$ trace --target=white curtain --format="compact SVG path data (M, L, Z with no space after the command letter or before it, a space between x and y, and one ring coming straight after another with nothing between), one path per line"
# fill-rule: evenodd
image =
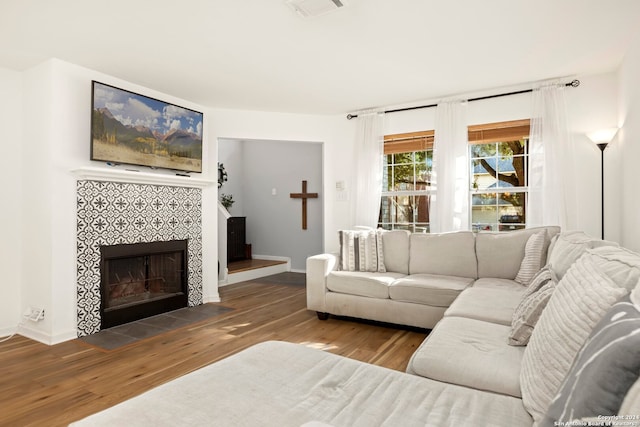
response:
M435 181L435 194L432 194L430 201L430 231L434 233L465 230L470 230L469 208L470 166L469 160L468 135L466 116L466 101L443 102L437 105L436 116L433 161L432 186Z
M573 142L568 127L565 100L565 84L548 84L533 90L533 110L529 146L528 202L526 223L528 227L547 225L559 225L564 230L575 229L577 225L575 167Z
M383 171L384 113L380 111L369 110L358 114L358 125L355 148L356 161L355 176L355 191L351 196L351 205L352 225L359 226L377 228L381 200Z

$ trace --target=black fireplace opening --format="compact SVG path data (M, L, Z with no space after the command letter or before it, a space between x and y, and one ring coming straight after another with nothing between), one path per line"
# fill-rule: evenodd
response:
M100 264L101 290L101 330L188 306L187 240L173 240L156 242L100 246L101 259Z

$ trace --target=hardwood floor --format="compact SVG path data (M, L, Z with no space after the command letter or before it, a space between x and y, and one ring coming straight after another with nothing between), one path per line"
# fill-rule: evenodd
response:
M221 305L234 308L231 312L111 351L102 350L79 340L73 340L50 347L17 335L0 346L0 426L62 426L139 394L147 390L235 353L256 343L268 340L281 340L302 344L370 363L398 370L404 370L410 356L425 337L425 333L333 318L326 321L319 321L314 312L306 310L305 287L277 283L267 277L220 288Z

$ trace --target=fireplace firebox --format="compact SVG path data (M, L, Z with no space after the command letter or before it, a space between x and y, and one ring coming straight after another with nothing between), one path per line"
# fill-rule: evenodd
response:
M188 306L187 249L187 240L173 240L169 241L101 246L100 250L101 256L100 266L101 282L101 330Z

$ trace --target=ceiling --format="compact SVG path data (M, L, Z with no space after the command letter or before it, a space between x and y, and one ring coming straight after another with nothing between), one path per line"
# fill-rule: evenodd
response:
M0 0L0 67L23 70L54 57L209 107L316 114L340 114L367 108L405 105L419 101L516 85L551 78L613 71L619 66L630 43L639 36L640 0L345 0L346 6L326 15L304 19L288 8L283 0L112 0L99 2L92 0Z

